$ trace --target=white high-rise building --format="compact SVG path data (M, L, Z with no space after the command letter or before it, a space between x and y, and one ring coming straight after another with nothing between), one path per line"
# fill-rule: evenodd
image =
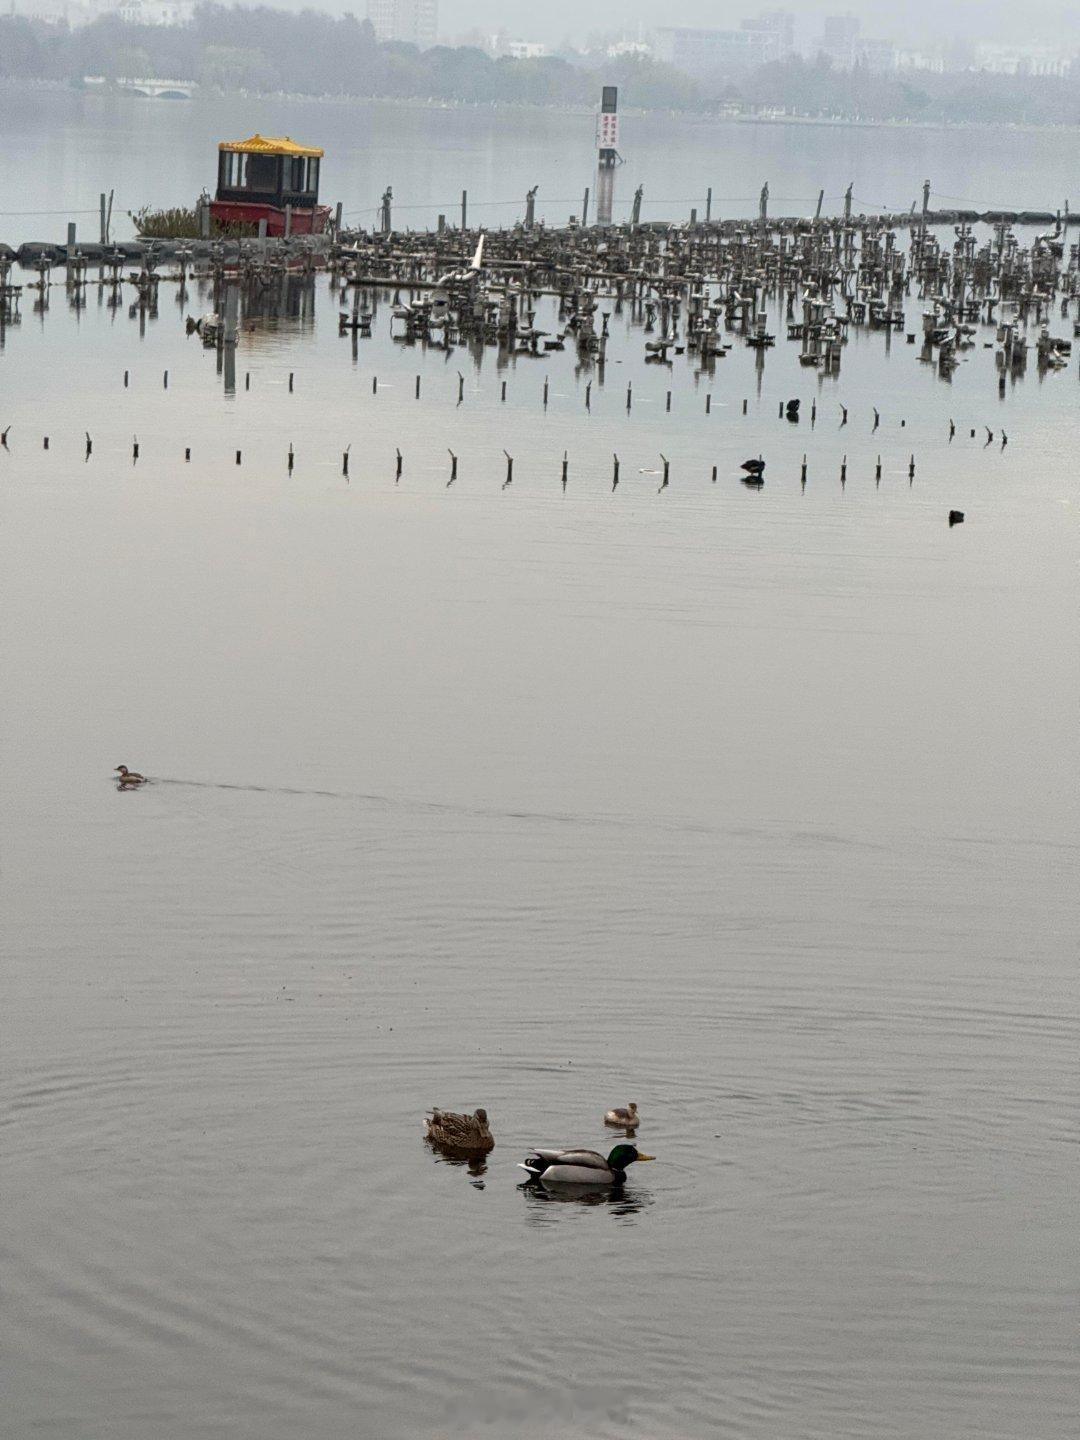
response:
M428 48L436 44L438 31L438 0L368 0L368 17L380 42L397 41L414 44L421 48Z

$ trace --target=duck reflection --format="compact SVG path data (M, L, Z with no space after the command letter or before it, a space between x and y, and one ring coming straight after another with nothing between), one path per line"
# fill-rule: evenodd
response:
M423 1142L425 1148L431 1155L435 1163L466 1169L471 1178L478 1179L488 1172L487 1154L476 1152L470 1153L445 1147L425 1138Z
M651 1202L643 1193L621 1186L545 1186L541 1180L528 1180L517 1187L525 1198L528 1207L527 1216L528 1223L541 1224L558 1222L559 1212L549 1207L556 1206L606 1208L613 1216L624 1217L636 1214Z

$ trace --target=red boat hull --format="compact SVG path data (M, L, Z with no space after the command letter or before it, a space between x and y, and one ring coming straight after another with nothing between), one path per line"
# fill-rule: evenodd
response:
M266 219L268 236L283 236L285 232L285 209L253 202L223 201L214 199L210 206L211 217L220 225L243 224L257 226L260 221ZM330 215L329 207L317 205L313 208L295 208L292 212L291 234L321 234L325 231Z

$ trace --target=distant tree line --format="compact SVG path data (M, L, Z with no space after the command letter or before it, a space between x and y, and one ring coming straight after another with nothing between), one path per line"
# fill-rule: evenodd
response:
M551 105L587 103L595 99L597 77L562 58L493 59L480 49L437 47L424 51L404 43L377 43L370 22L313 11L294 13L264 7L246 8L208 4L198 8L191 23L177 26L136 25L107 15L78 30L17 16L0 16L0 76L75 81L88 74L110 78L156 76L192 80L213 89L363 97L424 98L472 103L518 102ZM695 84L669 65L631 59L606 66L603 81L630 87L636 105L674 109L701 108L701 96Z
M796 58L746 71L693 79L668 65L635 55L599 62L594 57L565 55L533 59L492 58L479 48L441 46L423 51L403 43L378 43L369 22L346 16L205 4L197 9L191 23L177 26L137 25L107 15L80 29L13 15L0 16L0 77L78 82L85 75L120 77L158 76L197 81L209 89L439 100L468 103L587 104L595 101L599 82L619 85L626 107L709 113L731 106L747 111L778 108L802 116L888 121L892 120L1080 125L1080 71L1063 77L1012 76L979 72L939 74L929 72L875 73L866 68L836 70L824 56L810 62Z

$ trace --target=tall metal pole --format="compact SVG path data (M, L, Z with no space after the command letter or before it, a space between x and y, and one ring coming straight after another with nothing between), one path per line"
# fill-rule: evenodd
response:
M597 123L598 168L597 173L597 225L606 226L612 223L614 177L615 168L619 161L617 146L618 138L617 86L604 86L602 92L601 108Z

